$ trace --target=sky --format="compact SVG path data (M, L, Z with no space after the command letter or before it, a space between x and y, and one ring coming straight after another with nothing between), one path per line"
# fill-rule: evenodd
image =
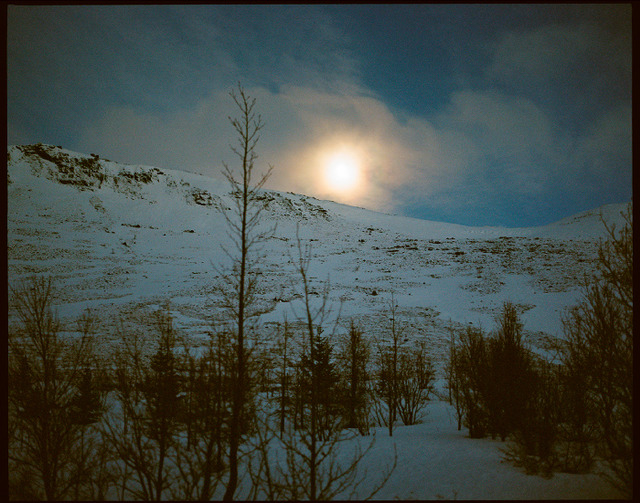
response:
M120 162L219 176L224 162L234 169L238 165L229 147L236 139L229 118L239 114L228 92L241 84L265 122L257 148L256 172L261 173L274 166L267 188L294 192L394 214L467 225L519 227L543 225L600 205L630 201L632 195L631 6L627 4L513 5L456 4L356 5L74 5L60 6L15 5L7 7L7 144L46 143Z

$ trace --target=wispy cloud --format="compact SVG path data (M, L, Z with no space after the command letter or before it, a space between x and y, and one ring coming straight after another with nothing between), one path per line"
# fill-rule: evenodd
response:
M436 121L440 126L463 134L475 145L477 153L468 169L469 173L488 176L493 184L499 178L501 190L520 194L539 191L543 188L545 171L543 166L556 163L555 152L557 148L554 127L549 117L534 103L527 98L506 95L496 91L478 91L464 90L453 94L449 105Z

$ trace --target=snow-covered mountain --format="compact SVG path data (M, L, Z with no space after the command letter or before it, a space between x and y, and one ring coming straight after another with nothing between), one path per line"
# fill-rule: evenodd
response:
M592 271L598 239L606 234L599 215L620 225L622 205L612 205L580 214L543 227L523 228L468 227L388 215L296 194L265 190L264 225L277 225L274 235L264 246L262 285L264 296L278 300L276 308L262 319L266 324L280 322L296 295L295 274L291 259L296 253L296 227L303 242L311 244L314 258L310 269L318 289L329 278L332 303L343 319L356 318L365 332L375 336L384 328L390 296L393 291L410 337L427 337L435 354L445 350L448 326L475 323L491 329L494 315L506 299L519 305L526 330L532 341L561 334L561 311L578 300L581 279ZM230 205L227 182L182 171L125 165L51 146L38 144L8 147L8 203L7 226L8 276L10 285L34 274L52 274L56 287L60 317L75 317L85 308L99 309L103 322L113 327L119 317L144 312L168 301L178 325L193 334L205 333L216 301L212 293L217 269L228 261L220 246L228 240L226 226L218 208Z
M397 316L407 339L424 339L437 369L441 370L448 351L449 327L460 327L472 323L491 330L494 316L506 299L516 303L522 314L525 333L533 347L543 351L549 337L562 336L561 312L579 300L581 280L593 272L598 240L606 234L601 218L621 226L623 205L611 205L576 215L544 227L515 229L469 227L393 216L290 193L264 191L264 226L276 226L273 237L263 244L261 263L261 295L276 306L261 319L266 330L287 316L290 323L300 309L299 286L292 261L297 257L296 228L303 245L312 245L311 290L319 293L329 279L334 316L339 312L345 326L353 318L368 337L379 337L389 330L388 306L393 291L398 307ZM228 244L227 228L218 208L231 206L227 182L190 173L143 166L128 166L50 145L9 146L7 157L7 243L9 288L35 274L53 276L57 310L63 322L70 322L88 307L96 314L96 331L105 347L111 344L120 321L143 329L149 325L149 312L167 304L177 326L195 342L204 339L218 310L215 290L217 271L229 262L220 245ZM555 474L552 480L529 476L502 460L501 441L469 438L456 428L453 409L445 400L431 400L424 423L397 429L392 438L379 431L376 446L363 462L363 469L375 476L397 451L398 468L377 497L384 499L519 499L609 498L616 493L594 474Z

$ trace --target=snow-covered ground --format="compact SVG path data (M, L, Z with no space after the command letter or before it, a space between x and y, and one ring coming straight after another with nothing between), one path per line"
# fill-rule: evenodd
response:
M549 480L539 476L527 475L503 459L504 442L488 439L469 439L465 429L458 431L454 412L445 401L433 401L426 407L427 413L422 424L395 428L392 438L388 436L384 428L379 428L371 456L363 461L362 469L366 469L375 483L375 474L391 460L394 444L397 449L397 467L389 481L373 499L397 499L527 499L531 500L552 499L585 499L612 498L614 493L595 475L573 475L556 473Z
M296 228L303 243L312 245L311 284L319 293L328 279L331 286L330 302L345 324L353 318L369 338L381 337L387 329L389 300L393 291L407 339L425 339L438 369L446 356L450 328L472 323L491 330L494 316L505 300L513 301L520 309L527 338L533 347L544 352L545 339L562 336L562 311L579 300L581 280L592 271L599 238L606 236L600 216L620 226L622 205L608 205L540 228L476 228L393 216L295 194L265 191L264 226L275 225L275 233L262 247L260 292L267 300L276 300L274 309L261 319L266 328L283 320L284 313L291 319L299 290L293 262L297 259ZM50 146L11 146L8 150L8 187L7 242L9 287L35 274L52 275L56 287L57 309L62 321L71 321L88 307L98 314L100 339L108 347L119 318L143 324L147 313L167 303L178 328L197 341L204 338L215 312L217 270L229 263L220 245L229 244L225 222L217 208L230 205L227 182L190 173L139 166L128 166ZM381 430L370 462L370 473L397 445L399 466L388 484L377 496L384 499L471 498L586 498L615 497L615 493L598 477L557 474L550 480L529 476L501 460L501 442L465 439L465 431L457 432L452 412L444 402L433 401L423 425L398 428L391 440Z

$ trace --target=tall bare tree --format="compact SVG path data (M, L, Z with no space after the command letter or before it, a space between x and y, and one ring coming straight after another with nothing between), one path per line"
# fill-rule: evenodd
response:
M316 340L320 333L327 310L329 286L327 282L320 306L314 309L311 303L311 290L308 272L311 259L311 247L309 246L303 251L299 235L297 239L299 257L297 268L302 282L304 305L304 319L309 340L309 348L312 362L316 360L315 356ZM310 407L310 423L308 439L308 460L307 458L309 481L308 487L309 491L308 496L310 500L316 500L318 492L318 470L321 462L318 442L318 387L317 372L312 364ZM291 447L288 452L292 452Z
M229 479L224 496L224 500L232 500L238 484L238 451L241 444L242 425L248 423L244 415L251 386L249 381L247 336L262 311L256 300L258 274L259 270L257 253L259 245L272 233L272 229L265 231L260 228L260 217L266 201L261 196L261 190L268 179L272 168L256 180L254 170L258 156L256 149L263 123L260 115L255 112L255 98L251 98L239 83L237 91L233 90L229 93L239 111L239 118L229 118L237 136L237 143L230 147L240 163L238 174L225 163L223 173L230 185L233 205L230 210L222 209L233 247L232 251L224 249L232 262L231 271L224 275L225 284L222 290L224 306L230 315L235 345L235 358L233 375L232 406L229 440Z

